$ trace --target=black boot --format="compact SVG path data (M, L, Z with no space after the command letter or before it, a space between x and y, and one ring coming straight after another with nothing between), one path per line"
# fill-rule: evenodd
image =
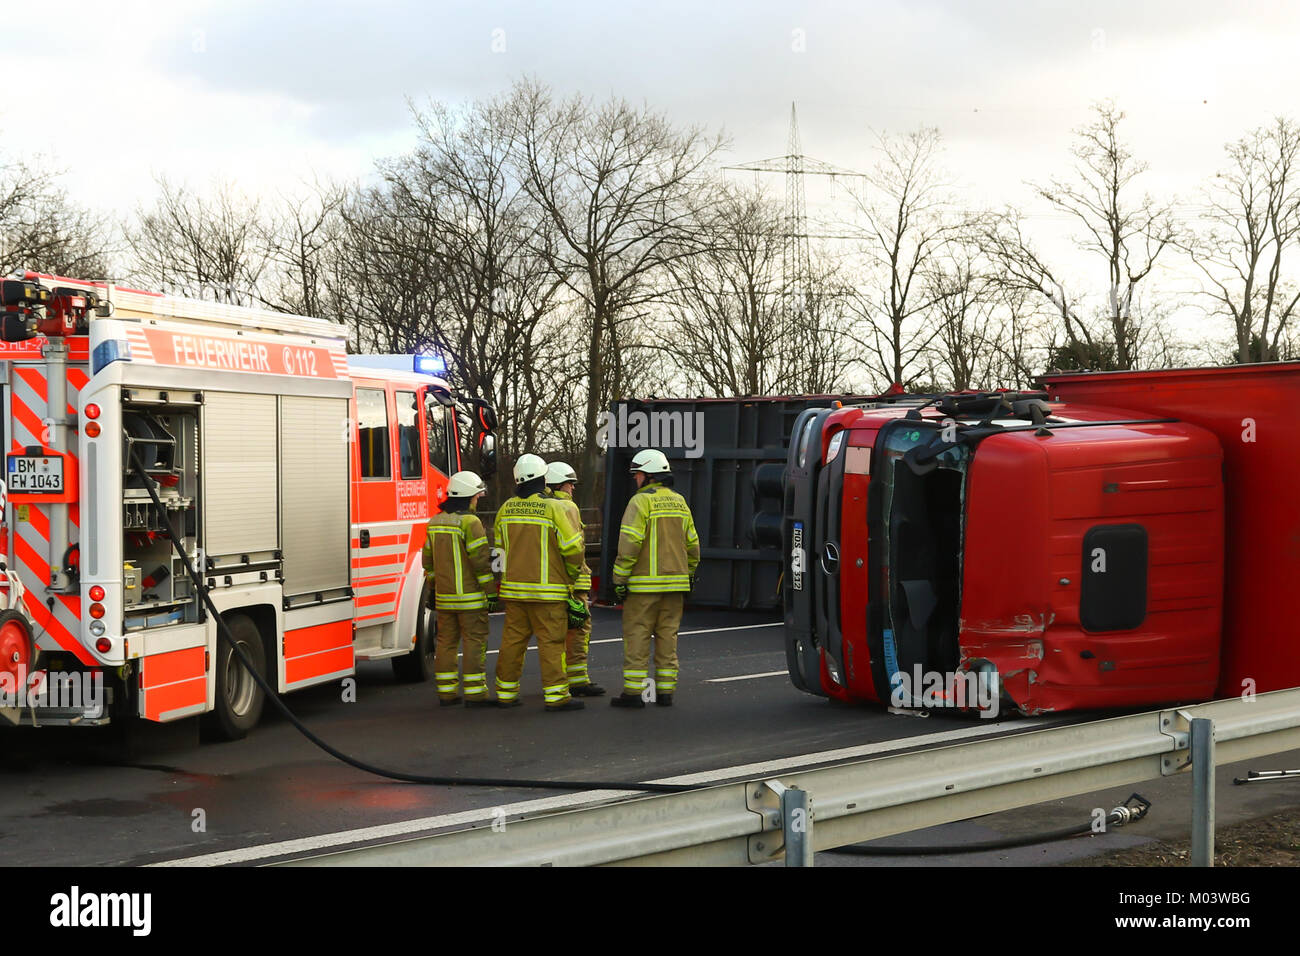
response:
M549 704L544 707L547 712L573 711L586 708L584 703L571 698L560 704L550 705Z
M611 698L611 706L626 708L645 708L645 702L639 694L630 694L625 693Z
M569 690L571 695L579 697L596 697L603 696L606 692L604 688L592 682L575 685L570 686Z
M495 702L497 707L502 708L510 708L517 707L522 705L522 701L516 698L507 700L499 699Z
M655 702L657 706L668 707L673 705L673 694L669 693L666 694L662 693L657 695Z

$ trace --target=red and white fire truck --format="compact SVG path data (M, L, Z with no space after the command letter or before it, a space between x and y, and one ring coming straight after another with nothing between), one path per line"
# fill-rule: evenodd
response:
M189 555L231 633L278 691L286 692L351 675L358 661L390 658L399 679L428 680L432 653L420 556L427 521L445 495L446 479L476 450L475 466L491 470L494 414L485 402L461 399L438 377L350 363L341 326L323 320L27 273L0 280L0 357L5 463L6 610L0 613L0 682L21 689L43 675L96 674L105 691L86 699L2 710L10 723L95 725L130 716L164 722L201 714L219 736L239 738L257 723L263 694L218 633L176 551L177 544ZM169 540L169 524L183 541Z
M796 687L821 696L904 706L951 706L954 682L935 680L933 699L921 700L915 675L983 674L999 691L998 703L1026 714L1081 708L1135 707L1300 686L1300 649L1289 599L1300 570L1300 499L1292 489L1300 459L1291 412L1300 396L1300 363L1276 363L1259 366L1046 376L1041 391L886 397L856 406L804 411L794 425L786 465L773 476L783 497L784 605L789 674Z

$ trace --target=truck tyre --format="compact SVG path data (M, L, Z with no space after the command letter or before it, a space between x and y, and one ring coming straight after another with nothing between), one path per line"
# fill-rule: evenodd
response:
M425 581L420 597L415 645L408 654L393 658L392 663L395 678L402 683L422 683L432 679L434 671L434 659L436 632L436 613L432 606L433 582Z
M241 740L258 723L264 704L264 693L226 641L219 638L216 656L215 709L204 717L204 727L212 737L223 740ZM235 614L225 618L230 638L240 646L261 675L265 674L265 651L262 637L255 623L247 616Z

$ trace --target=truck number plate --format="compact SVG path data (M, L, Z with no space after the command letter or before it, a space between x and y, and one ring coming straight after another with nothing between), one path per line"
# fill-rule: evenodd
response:
M791 556L791 580L792 590L803 591L803 576L806 569L806 553L803 546L803 525L800 521L793 525Z
M64 491L63 459L59 456L45 457L9 455L7 461L7 490L12 493L41 493L58 494Z

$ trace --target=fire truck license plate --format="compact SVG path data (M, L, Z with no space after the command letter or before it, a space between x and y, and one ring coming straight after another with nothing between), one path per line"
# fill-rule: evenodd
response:
M7 488L10 493L62 493L64 486L63 461L61 457L12 456L8 456L7 476Z

